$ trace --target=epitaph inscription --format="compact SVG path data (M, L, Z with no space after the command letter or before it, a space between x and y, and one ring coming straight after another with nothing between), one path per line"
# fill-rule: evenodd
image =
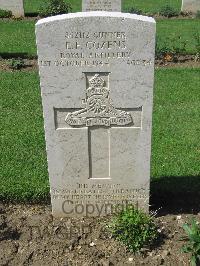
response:
M49 176L50 180L53 215L62 217L67 216L89 215L93 216L104 215L113 212L113 208L116 204L123 205L132 204L148 211L150 174L151 132L154 70L155 24L154 19L135 15L110 12L90 12L83 13L69 14L40 20L36 25L37 45L45 129Z

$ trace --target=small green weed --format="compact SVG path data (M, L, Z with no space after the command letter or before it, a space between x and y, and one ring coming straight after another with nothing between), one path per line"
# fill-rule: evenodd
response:
M195 43L196 53L195 57L195 61L199 61L200 59L200 32L196 32L194 35Z
M11 59L9 62L9 67L14 70L18 70L22 69L25 65L24 60L22 59Z
M44 17L51 16L59 15L69 13L72 9L70 3L67 3L63 0L50 0L46 3L42 3L45 5L40 8L40 16Z
M139 15L142 14L142 10L139 9L134 7L132 7L126 11L128 12L126 13L137 14Z
M192 220L190 224L187 223L183 225L183 229L184 229L187 235L187 240L190 242L182 247L182 252L187 253L191 253L191 265L194 266L200 265L200 227L196 221L194 220Z
M173 60L175 60L176 56L179 55L185 54L187 50L186 48L188 41L181 38L183 37L179 36L175 36L173 37L169 38L165 41L167 42L163 42L158 38L157 37L156 44L156 57L157 59L161 59L169 57ZM177 41L178 39L178 44L180 45L177 45Z
M163 6L160 10L159 14L162 16L169 17L167 18L178 16L179 14L179 12L175 9L172 7L168 5L164 5L166 6Z
M12 12L7 10L4 10L0 9L0 18L8 18L12 17Z
M136 209L133 207L128 207L115 216L111 222L108 227L114 238L122 242L126 246L129 251L134 252L138 252L145 246L152 244L155 239L157 238L158 234L157 227L152 216L146 214L140 210Z
M156 43L156 47L155 51L156 55L156 59L162 59L166 57L167 55L171 55L173 54L173 50L171 46L168 45L168 43L163 44L165 43L161 42L159 38L157 38Z
M198 10L196 14L196 18L200 19L200 10Z

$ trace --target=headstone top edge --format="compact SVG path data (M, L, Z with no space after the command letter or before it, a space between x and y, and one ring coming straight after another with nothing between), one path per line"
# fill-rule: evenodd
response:
M71 13L60 15L49 17L38 20L38 23L37 21L36 26L38 26L42 24L49 23L57 21L61 21L61 20L77 18L92 17L113 17L117 18L117 17L121 18L125 18L142 21L145 22L156 23L155 19L151 17L134 14L118 12L99 11L92 11L88 12L83 12Z

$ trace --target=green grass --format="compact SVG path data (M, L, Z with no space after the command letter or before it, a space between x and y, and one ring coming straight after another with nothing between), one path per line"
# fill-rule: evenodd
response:
M200 174L200 147L199 143L200 135L200 92L199 88L200 80L200 69L163 69L157 70L155 78L154 105L153 128L152 169L152 177L157 178L163 176L196 176Z
M35 22L33 21L17 21L11 20L13 21L0 21L0 55L5 53L10 55L14 53L24 54L24 53L30 56L34 56L36 55L35 34Z
M197 52L195 44L196 45L197 44L194 36L198 31L200 36L200 20L196 19L190 20L186 19L182 19L180 20L161 20L157 21L157 38L160 45L166 47L173 48L173 46L177 48L180 48L183 43L186 42L186 53L189 54L194 54Z
M0 21L0 55L6 53L12 54L13 53L24 53L30 56L36 56L35 33L35 21ZM196 19L190 20L185 19L181 20L159 20L157 23L157 37L160 45L163 46L176 47L180 47L183 41L187 41L186 49L186 53L192 54L196 53L194 33L198 31L200 32L200 20Z
M1 152L1 156L0 199L26 200L30 199L35 200L45 198L49 192L47 168L45 146L43 124L42 111L38 75L37 73L28 73L20 72L12 73L0 72L0 88L2 88L1 107Z
M1 157L0 198L15 201L23 200L36 201L47 198L49 194L47 167L44 136L42 112L38 73L34 72L1 72L0 79L0 88L2 88L1 105L2 110L1 123ZM155 80L153 126L152 165L152 178L158 181L160 177L165 177L170 183L173 190L173 180L167 177L175 176L179 177L179 186L181 183L181 178L185 176L198 176L200 173L200 150L199 146L200 132L200 94L199 90L200 78L200 69L161 69L156 71ZM195 181L195 186L200 185L200 179Z
M173 7L177 10L181 10L181 0L143 0L145 1L137 0L122 0L122 11L126 11L132 7L133 7L137 8L141 10L145 13L155 13L159 11L161 7L166 5L167 4ZM43 6L45 1L39 0L24 0L24 4L25 12L26 14L31 13L38 13L42 4ZM72 12L77 12L81 11L81 4L82 0L66 0L66 2L70 2L72 7Z
M169 5L175 9L179 11L181 10L181 0L142 0L122 0L123 8L124 11L128 10L132 7L139 9L144 13L158 13L163 6Z

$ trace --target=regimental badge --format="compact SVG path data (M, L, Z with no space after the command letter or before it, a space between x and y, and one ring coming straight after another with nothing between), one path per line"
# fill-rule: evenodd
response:
M117 109L112 105L110 97L110 89L105 86L105 80L101 77L99 73L95 73L93 77L89 79L89 85L86 91L86 96L83 102L84 109L70 113L67 115L65 120L68 125L73 126L85 126L89 127L94 126L101 126L110 127L111 125L124 126L133 123L133 119L129 112Z

